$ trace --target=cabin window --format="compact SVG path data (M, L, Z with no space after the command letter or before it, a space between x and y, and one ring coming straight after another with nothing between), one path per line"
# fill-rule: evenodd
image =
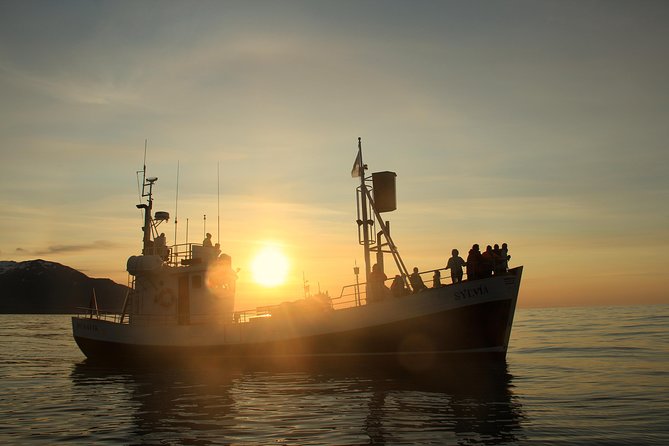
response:
M192 288L201 288L202 286L202 276L198 275L194 275L193 277L192 275Z

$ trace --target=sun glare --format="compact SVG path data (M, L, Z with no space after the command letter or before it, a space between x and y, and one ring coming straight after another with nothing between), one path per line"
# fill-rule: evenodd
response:
M276 286L284 283L288 274L289 263L287 258L280 249L274 246L266 246L256 255L252 262L251 267L254 281L259 284L268 287Z

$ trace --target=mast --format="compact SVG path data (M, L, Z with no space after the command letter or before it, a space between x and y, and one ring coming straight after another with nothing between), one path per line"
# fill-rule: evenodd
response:
M365 181L365 169L366 167L363 162L361 143L361 136L358 139L358 154L356 160L358 172L360 178L361 198L361 220L357 223L362 225L365 267L365 282L369 282L369 276L371 271L370 258L370 248L369 225L370 224L367 211L368 206L367 201L368 190Z
M143 242L143 254L152 253L152 243L151 239L152 227L152 209L153 205L152 190L153 184L157 181L157 177L148 177L143 184L143 197L148 197L147 202L149 204L140 204L136 206L144 211ZM145 193L145 189L148 185L148 193Z
M379 210L365 178L365 171L368 167L363 163L361 143L361 138L358 138L358 153L352 171L352 177L360 177L360 182L358 204L358 218L357 222L359 227L358 233L359 241L364 245L365 275L365 282L369 283L371 268L371 250L376 251L377 263L383 272L383 253L391 253L394 259L399 272L406 282L409 275L405 265L391 236L389 224L382 219L381 212L388 212L394 210L394 204L392 209L385 205ZM370 234L370 228L375 225L375 221L379 222L381 230L373 240L374 234ZM381 236L385 237L386 242L382 243ZM394 172L386 172L395 176ZM376 173L371 178L374 183L374 177ZM393 184L393 198L394 196L394 182ZM362 226L362 235L359 231Z
M151 246L152 224L152 208L153 204L152 191L153 184L159 179L156 177L152 177L146 178L146 164L147 140L145 140L145 144L144 161L142 173L143 174L142 183L142 193L141 197L148 197L146 205L142 203L135 206L139 209L143 209L144 211L143 242L142 254L152 254ZM148 193L145 191L148 186Z

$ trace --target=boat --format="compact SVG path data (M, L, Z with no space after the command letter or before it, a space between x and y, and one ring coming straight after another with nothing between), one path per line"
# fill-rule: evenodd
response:
M216 358L225 362L323 360L396 360L404 364L433 363L455 356L505 358L509 343L520 285L523 267L505 268L485 277L469 278L453 284L422 286L413 283L390 233L390 227L383 214L396 210L395 173L385 171L368 174L368 166L363 163L361 142L358 138L358 151L351 175L356 178L358 240L364 255L364 270L355 267L356 283L343 286L339 296L331 297L325 293L250 310L235 310L237 270L233 268L232 257L221 253L218 247L195 243L167 245L164 236L158 232L159 225L170 218L165 211L153 212L153 190L158 178L146 176L146 164L142 173L142 199L147 201L136 206L143 211L142 251L128 258L129 290L122 307L116 311L100 310L95 303L72 317L73 338L90 361L136 363L158 360L181 360L194 357ZM400 281L399 293L390 292L385 274L387 258L391 256L398 273L394 279ZM417 275L433 274L432 269Z

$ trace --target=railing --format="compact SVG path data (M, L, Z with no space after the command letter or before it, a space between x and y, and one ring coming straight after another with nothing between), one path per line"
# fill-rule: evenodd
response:
M365 282L357 284L352 284L343 286L339 296L333 299L333 307L336 309L340 309L355 306L365 305L367 301L366 284ZM445 267L444 268L436 269L419 272L421 278L425 275L434 274L435 271L446 271ZM422 280L427 288L434 287L434 280L431 278ZM384 281L384 284L388 289L394 278L389 278ZM446 284L442 282L440 286L447 286L451 283ZM406 293L409 294L413 291L406 289Z
M167 265L174 267L193 262L205 262L217 258L221 251L213 247L205 247L200 243L183 243L169 246L160 245L156 245L144 248L142 252L145 255L155 255L161 257ZM199 251L200 256L197 255Z
M366 283L352 284L343 286L339 296L332 299L334 309L341 309L351 307L364 305L366 302Z
M366 283L352 284L343 286L339 296L332 299L333 309L341 309L349 307L365 305L367 301L366 290ZM447 287L453 285L450 273L446 274L449 270L445 268L438 268L425 271L418 272L426 288L434 288L435 284L434 275L435 271L439 271L440 275L440 285L436 287ZM384 281L384 285L388 288L388 284L392 284L393 278L389 278ZM467 274L463 270L463 281L467 279ZM412 293L412 289L405 289L407 295ZM496 271L495 276L501 273ZM500 274L506 274L505 271Z
M343 286L339 296L329 299L334 310L361 306L366 304L366 283L360 283ZM280 311L285 304L278 304L258 307L254 309L248 309L234 312L231 322L240 323L244 323L258 321L270 317ZM128 314L122 314L117 311L99 310L94 307L77 307L76 317L83 318L109 321L110 322L128 324L129 320ZM165 323L176 321L176 315L139 315L140 318L156 323L164 322ZM134 277L129 282L129 286L133 287L134 283ZM429 274L435 270L421 272L420 274ZM305 302L300 300L293 302L287 302L287 304ZM426 284L432 282L430 279Z
M233 322L241 323L254 321L259 319L271 317L272 313L272 310L279 307L279 305L275 305L273 306L259 307L255 309L251 309L239 311L235 311L233 314Z
M366 305L367 301L366 282L343 286L340 295L329 300L332 309L336 310ZM242 323L257 321L271 316L282 309L283 304L279 304L238 311L234 311L231 322ZM77 307L76 317L103 320L118 323L129 323L127 313L99 310L95 307ZM173 315L158 315L154 317L142 314L142 318L171 322L175 320ZM174 249L171 254L170 259L176 263L181 257L189 259L179 251ZM438 268L417 273L422 277L426 275L434 275L435 271L447 271L447 268ZM434 278L423 279L424 285L428 288L434 288ZM187 246L189 255L193 245L202 246L197 244L185 244L181 245L174 245L173 248ZM450 281L450 275L440 276L440 280ZM441 287L451 286L453 284L441 282ZM134 288L134 277L129 283L130 287ZM384 280L384 286L388 282L392 282L394 278ZM287 302L287 304L303 302L299 300L294 302ZM463 280L466 280L466 273L463 273ZM406 289L407 294L411 293L411 289Z
M177 266L181 265L182 261L187 261L192 260L193 256L193 246L202 246L201 244L187 243L179 244L170 246L170 254L169 259L167 262L169 266Z
M77 307L75 313L75 317L83 319L91 319L102 320L111 322L116 323L122 323L127 324L128 320L127 316L123 319L122 314L117 311L103 310L96 310L95 308Z

